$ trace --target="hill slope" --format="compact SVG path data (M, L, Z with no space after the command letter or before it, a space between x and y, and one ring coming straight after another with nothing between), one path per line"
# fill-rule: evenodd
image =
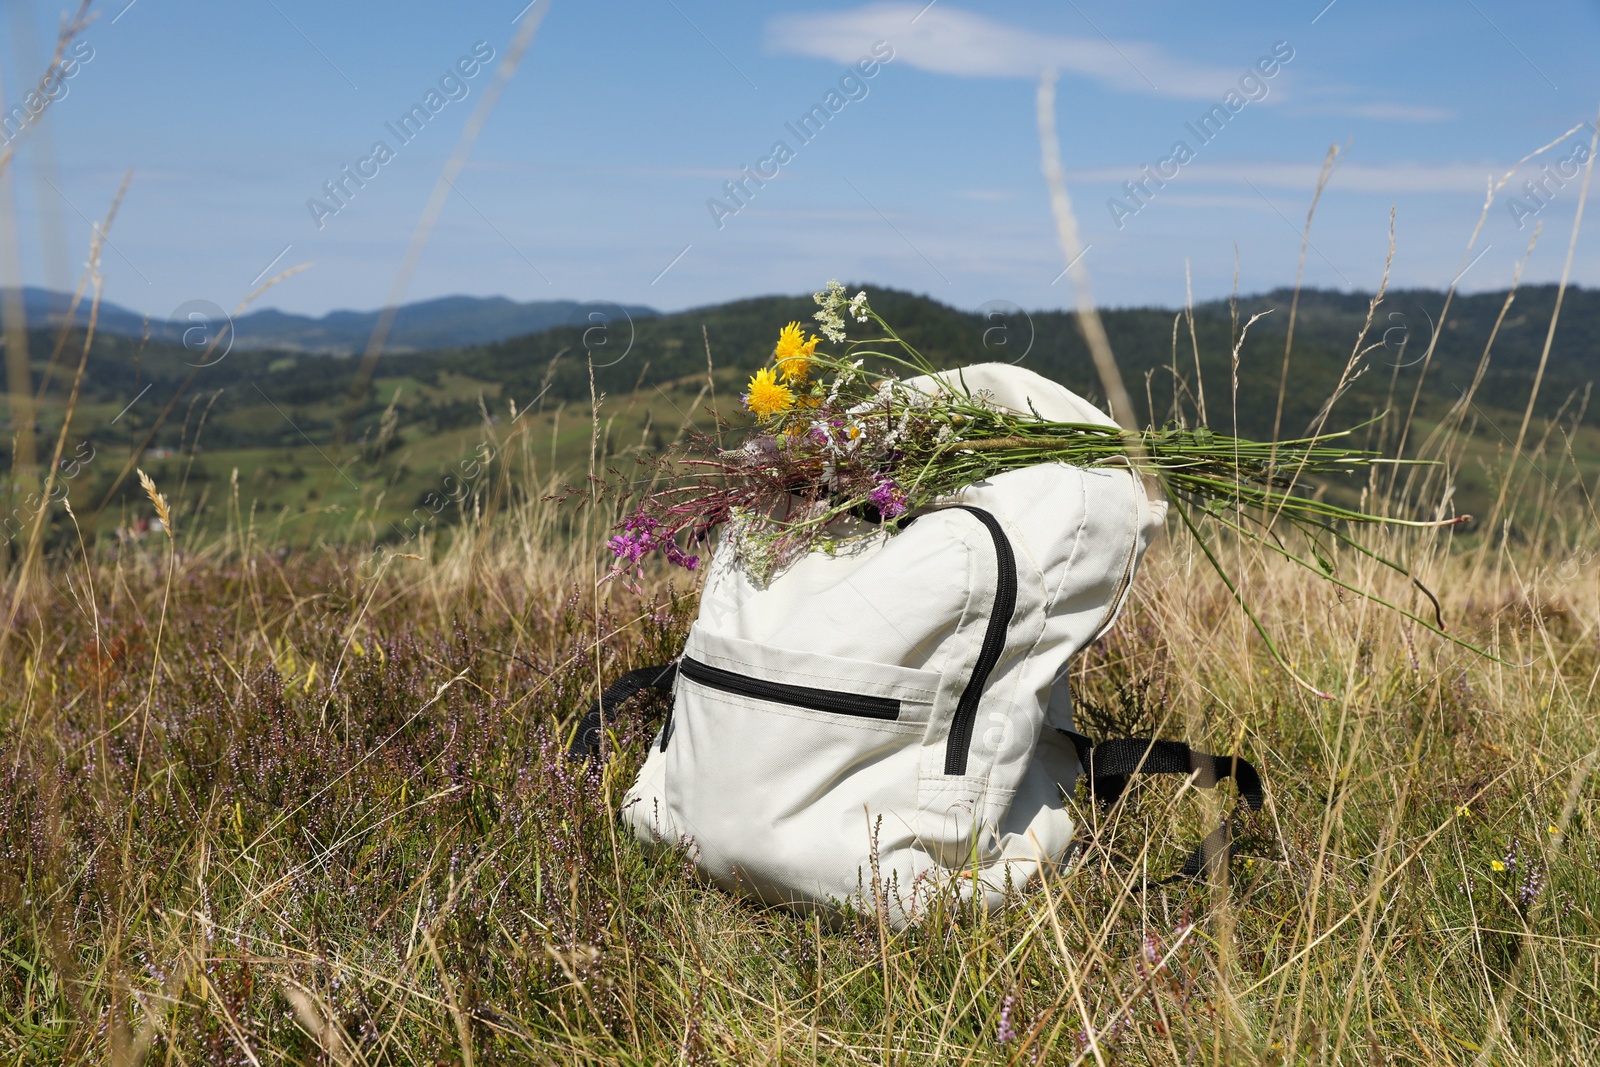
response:
M165 485L181 484L198 509L209 485L239 478L241 501L295 517L310 538L323 536L353 513L386 522L428 497L459 459L487 441L523 436L541 443L523 482L586 466L592 445L605 457L668 440L686 428L710 432L712 387L723 415L737 414L737 398L751 370L767 361L778 329L786 321L811 322L810 297L773 296L651 317L621 317L602 325L564 325L490 344L383 356L371 381L356 383L359 360L300 352L235 350L211 366L194 367L192 353L169 343L98 334L90 355L68 455L95 455L71 487L74 506L84 515L139 502L124 467L135 461ZM1237 322L1266 311L1239 348L1236 394L1233 389L1236 322L1226 303L1203 304L1192 317L1162 308L1107 310L1106 327L1140 416L1160 424L1179 414L1245 436L1270 438L1276 421L1290 293L1278 291L1241 300ZM1361 442L1392 451L1416 396L1416 444L1470 387L1505 294L1457 297L1424 377L1422 356L1444 297L1436 292L1393 293L1374 318L1350 387L1331 412L1330 429L1362 424L1387 410L1394 416L1362 431ZM933 363L945 366L996 360L1017 362L1095 399L1102 392L1071 313L1053 311L985 317L909 293L868 288L875 307ZM1461 511L1481 511L1496 453L1511 448L1544 343L1555 291L1548 287L1522 290L1502 323L1471 411L1454 504ZM1300 435L1333 392L1367 316L1367 297L1307 291L1301 297L1281 420L1282 436ZM1585 403L1600 326L1600 293L1569 290L1536 409L1542 417L1561 415L1576 461L1585 469L1600 467L1600 431ZM59 422L71 368L44 366L55 335L40 329L30 343L36 381L46 382L37 426L49 442ZM602 425L590 425L591 365ZM11 464L12 426L0 442L0 461ZM1564 437L1550 438L1559 468Z

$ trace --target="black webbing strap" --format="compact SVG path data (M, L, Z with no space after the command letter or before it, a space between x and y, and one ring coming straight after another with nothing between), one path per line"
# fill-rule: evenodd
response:
M1265 799L1259 774L1250 763L1236 756L1219 756L1197 751L1182 742L1144 738L1118 738L1097 744L1085 735L1062 730L1077 750L1080 763L1089 781L1091 794L1102 806L1109 808L1120 799L1132 776L1146 774L1195 775L1195 785L1209 789L1225 776L1234 778L1241 797L1251 810L1261 810ZM1223 820L1188 857L1179 873L1164 881L1194 879L1216 864L1225 862L1231 851L1227 820Z
M671 690L677 674L677 663L672 663L638 668L623 675L605 689L601 697L592 704L579 725L567 752L569 758L584 759L600 754L603 737L603 728L606 723L613 721L621 705L644 689Z

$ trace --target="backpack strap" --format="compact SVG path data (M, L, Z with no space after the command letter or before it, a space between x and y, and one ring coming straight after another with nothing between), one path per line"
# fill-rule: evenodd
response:
M1195 775L1195 785L1211 789L1221 778L1234 777L1241 797L1251 810L1260 810L1265 802L1260 776L1251 763L1237 756L1222 756L1196 751L1183 742L1145 738L1117 738L1097 744L1083 734L1059 730L1073 743L1084 771L1089 779L1091 796L1107 809L1118 802L1132 776L1143 774ZM1231 852L1226 818L1188 857L1180 871L1163 882L1197 878L1215 865L1226 862Z
M613 720L622 704L644 690L651 689L670 692L677 676L677 662L638 668L623 675L606 688L600 698L592 703L580 723L567 751L568 758L586 759L600 754L605 724Z

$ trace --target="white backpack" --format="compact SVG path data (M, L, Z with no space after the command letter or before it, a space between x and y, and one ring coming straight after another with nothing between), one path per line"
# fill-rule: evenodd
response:
M1235 773L1246 800L1259 807L1259 782L1244 762L1192 753L1180 743L1127 739L1096 747L1074 732L1067 674L1069 659L1114 623L1145 550L1163 526L1166 504L1151 499L1129 468L1048 464L1008 472L967 487L946 503L851 541L835 554L811 552L759 586L723 543L709 566L696 620L677 663L630 672L609 689L580 728L573 751L598 752L606 723L623 700L645 687L672 688L674 703L623 806L623 815L642 842L689 843L700 870L720 886L771 903L828 909L877 900L897 925L915 918L918 901L956 876L959 890L991 906L1067 858L1076 830L1065 801L1085 765L1101 800L1114 799L1131 772L1198 773L1201 786ZM1089 402L1033 372L1000 363L959 371L962 384L999 406L1051 420L1115 425ZM1191 875L1226 849L1215 833L1184 869ZM930 391L941 384L925 377L907 384Z

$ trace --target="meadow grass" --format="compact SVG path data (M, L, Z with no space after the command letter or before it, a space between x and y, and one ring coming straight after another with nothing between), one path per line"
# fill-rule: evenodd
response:
M22 589L0 689L0 1063L828 1063L1590 1063L1600 1051L1600 883L1594 839L1600 547L1576 470L1520 483L1538 519L1526 537L1453 543L1447 534L1401 535L1384 547L1419 564L1453 632L1493 654L1480 657L1249 545L1221 539L1215 548L1298 671L1337 699L1316 700L1278 670L1216 576L1181 534L1154 549L1120 625L1076 663L1081 728L1100 736L1147 729L1255 760L1267 783L1266 811L1235 823L1238 856L1209 884L1158 884L1218 812L1219 800L1172 783L1142 787L1110 814L1083 808L1084 846L1077 863L990 915L936 900L916 926L896 932L868 907L835 926L735 899L697 881L688 848L633 843L615 816L660 707L643 701L618 724L619 756L605 768L566 761L563 740L600 683L676 653L695 606L681 573L595 587L606 505L572 511L513 489L548 443L528 434L495 443L507 462L482 483L457 527L366 554L344 546L284 555L235 501L223 533L190 542L178 507L175 538L87 547L48 561ZM1346 552L1343 573L1419 611L1429 607L1404 580Z

